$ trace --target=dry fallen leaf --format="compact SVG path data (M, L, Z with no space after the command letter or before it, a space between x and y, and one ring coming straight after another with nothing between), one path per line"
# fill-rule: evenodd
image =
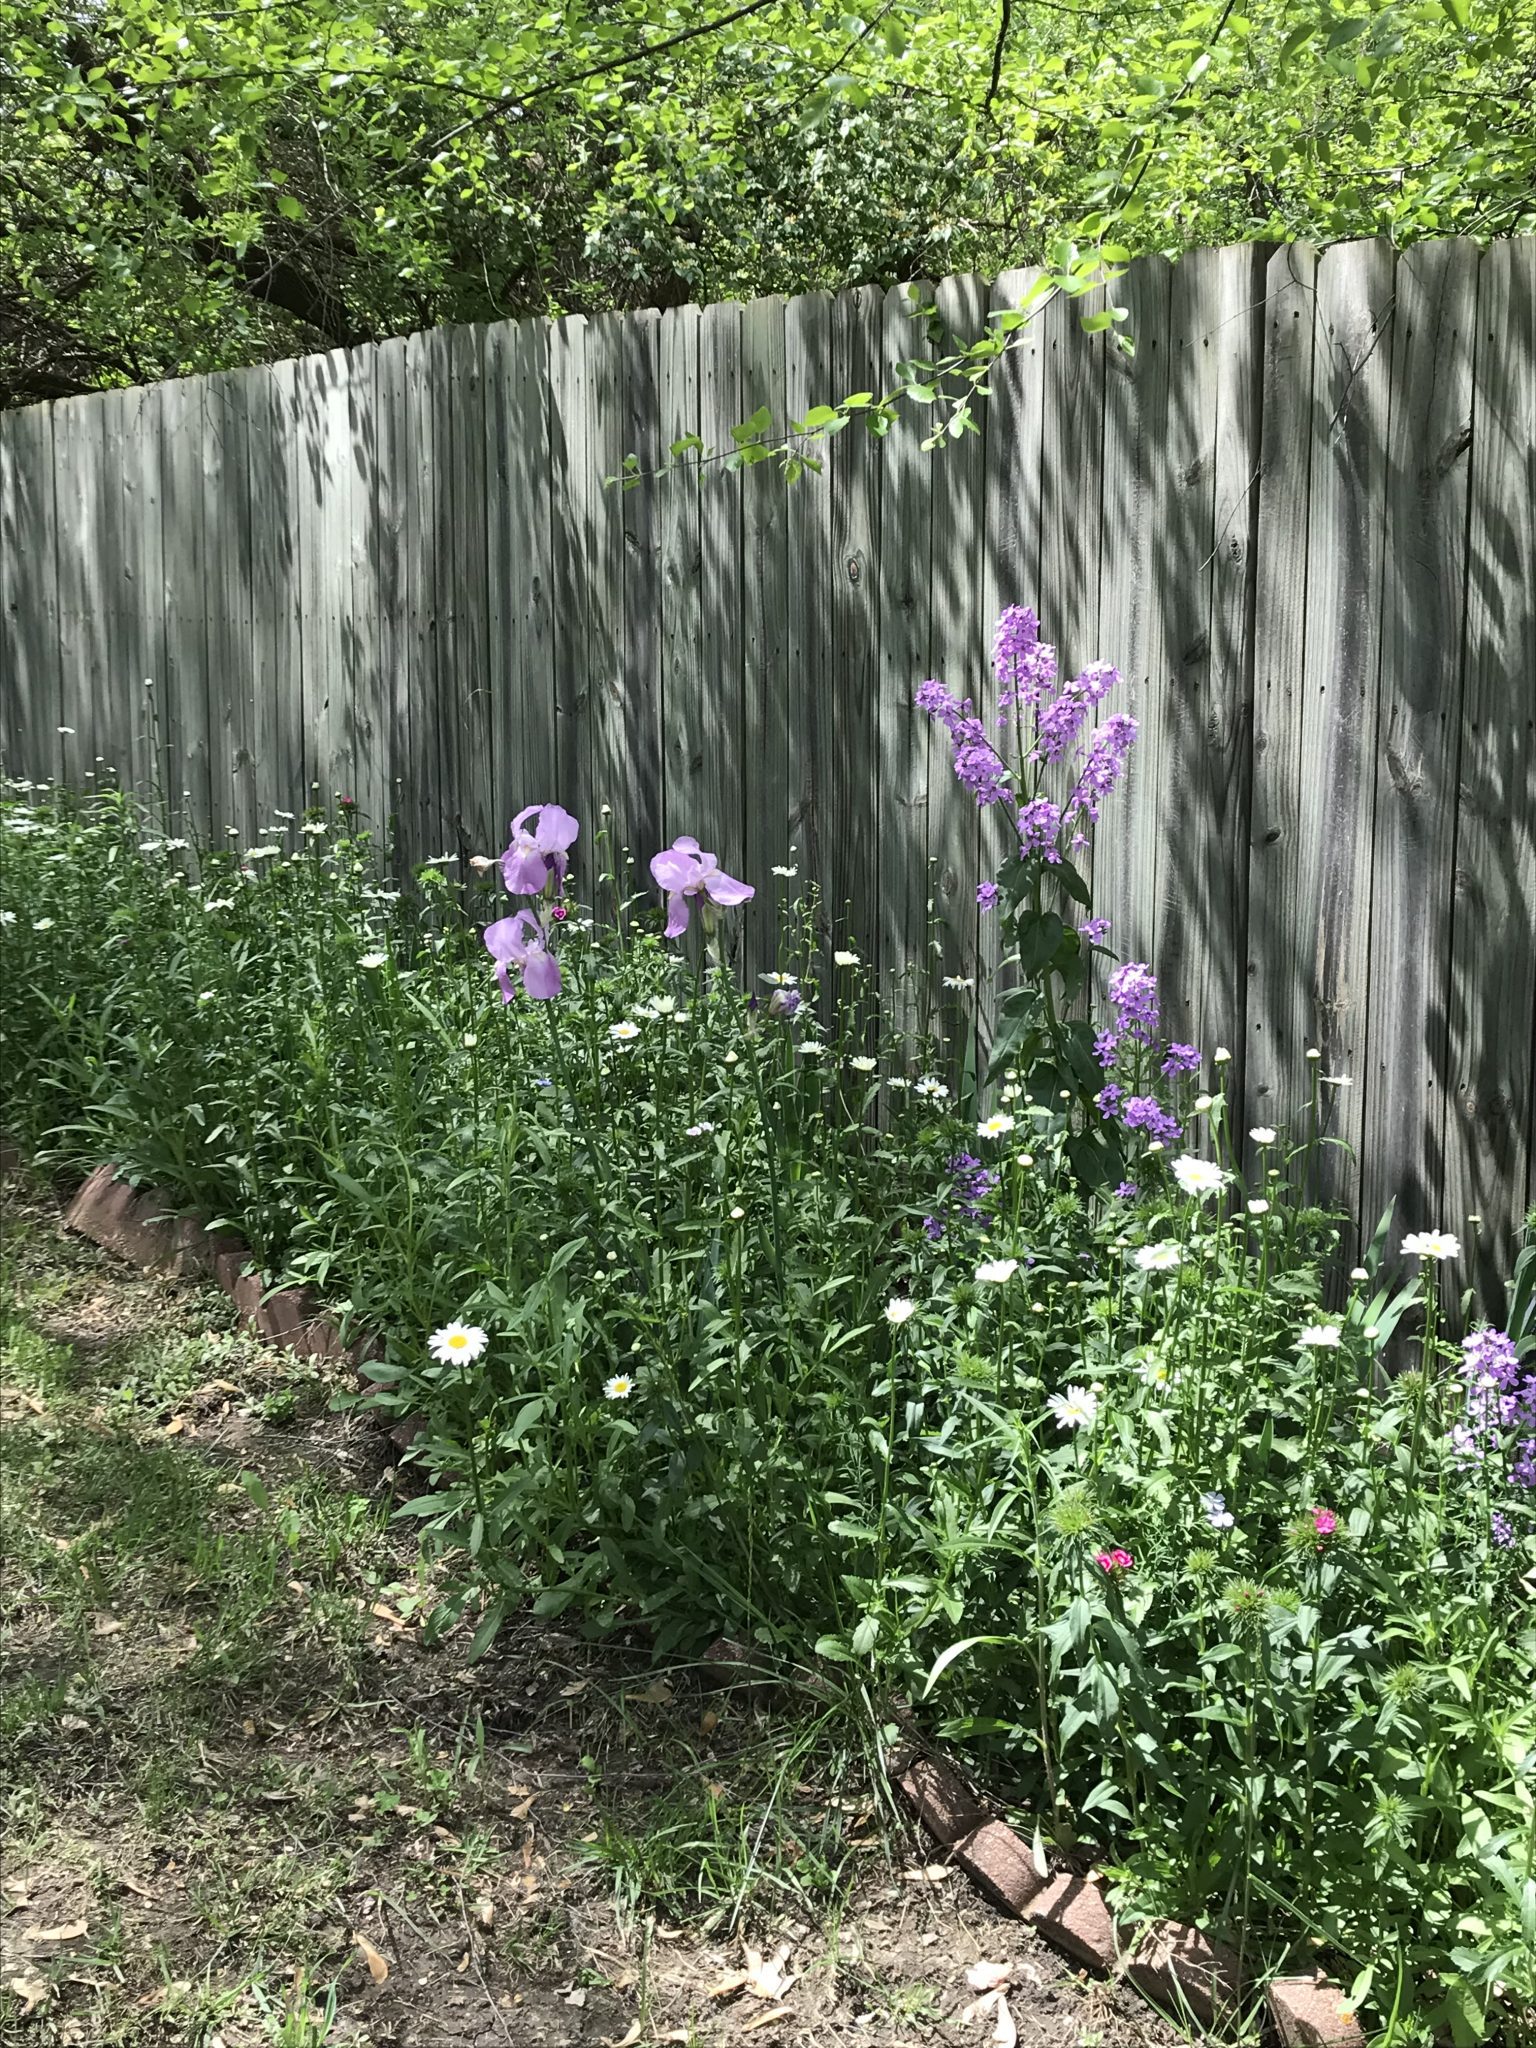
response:
M780 2006L763 2012L744 2024L739 2031L744 2034L755 2032L792 2016L789 2008Z
M6 1911L18 1910L30 1903L30 1892L28 1886L22 1881L13 1879L4 1881L0 1888L0 1894Z
M77 1939L85 1935L88 1927L87 1920L81 1920L48 1928L23 1930L22 1938L32 1943L49 1942L62 1942Z
M22 2001L21 2017L27 2017L49 1998L49 1987L46 1981L37 1976L18 1975L9 1980L7 1988Z
M633 2048L633 2044L639 2041L643 2030L641 2021L635 2018L621 2038L613 2039L604 2036L604 2048Z
M370 1611L372 1615L385 1621L398 1630L405 1628L406 1624L403 1618L385 1602L379 1601L372 1604Z
M949 1865L931 1864L923 1867L908 1869L902 1873L903 1881L914 1884L940 1884L954 1877L956 1873L955 1866Z
M130 1875L123 1873L118 1876L117 1883L151 1903L158 1903L156 1894Z
M997 1998L996 2016L992 2038L993 2048L1015 2048L1018 2040L1018 2031L1005 1996L1000 1992Z
M517 1805L510 1809L510 1818L521 1821L527 1819L535 1800L540 1796L538 1792L530 1792L527 1797L520 1801Z
M964 1979L971 1989L980 1992L993 1991L1006 1984L1013 1972L1013 1965L1009 1962L997 1963L980 1961L967 1968Z
M719 1723L719 1716L713 1708L705 1710L700 1719L700 1727L701 1733L707 1736L713 1733Z
M92 1619L93 1634L99 1637L106 1637L121 1631L124 1626L122 1619L105 1612L97 1612Z
M472 1911L475 1922L484 1929L492 1928L495 1921L496 1909L494 1901L487 1895L481 1894L474 1899Z
M630 1699L641 1703L663 1705L669 1704L674 1698L673 1689L664 1677L657 1677L645 1687L628 1695Z
M381 1984L387 1980L390 1968L388 1961L362 1934L354 1930L353 1938L365 1961L372 1981L376 1984Z
M176 1416L167 1425L164 1432L167 1436L173 1436L183 1432L186 1428L186 1419L181 1416Z
M588 1681L584 1679L572 1683L561 1688L559 1696L563 1698L573 1698L587 1689Z
M570 1991L564 2001L569 2007L582 2008L586 2005L587 1994L585 1989L579 1987Z

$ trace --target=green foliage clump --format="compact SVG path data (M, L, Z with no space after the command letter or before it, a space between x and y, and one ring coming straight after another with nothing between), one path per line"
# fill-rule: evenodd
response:
M1326 1128L1314 1090L1290 1126L1245 1139L1230 1128L1220 1065L1139 1048L1126 1085L1157 1089L1176 1141L1117 1126L1113 1193L1080 1143L1098 1112L1004 1063L978 1098L955 1048L895 1036L892 999L826 931L814 894L781 893L777 966L746 996L725 961L733 911L696 948L664 941L651 898L552 920L564 984L555 1001L499 1000L476 927L501 909L496 881L424 869L410 892L381 885L356 820L310 814L240 855L146 833L125 800L24 790L4 807L5 1120L64 1164L104 1157L245 1229L270 1271L310 1280L384 1338L372 1400L421 1424L408 1456L433 1486L411 1505L449 1587L432 1625L483 1650L518 1603L604 1631L644 1627L662 1654L690 1653L723 1627L786 1667L817 1661L876 1703L905 1695L1064 1846L1091 1846L1127 1915L1173 1912L1224 1930L1256 1971L1322 1949L1355 1998L1405 2039L1484 2039L1536 2001L1536 1630L1530 1600L1536 1517L1514 1437L1473 1420L1462 1354L1443 1338L1435 1245L1407 1279L1382 1240L1348 1281L1309 1182ZM1015 1007L1017 1058L1062 1059L1064 933L1049 927L1035 1003ZM1026 944L1046 913L1030 874L1005 883Z

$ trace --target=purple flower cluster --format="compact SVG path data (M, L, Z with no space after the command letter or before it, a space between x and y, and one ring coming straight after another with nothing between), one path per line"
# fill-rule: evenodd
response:
M1118 1053L1119 1037L1115 1032L1103 1028L1095 1034L1094 1045L1095 1058L1101 1067L1108 1069L1113 1063Z
M1097 822L1101 804L1113 791L1124 774L1129 754L1138 734L1137 721L1127 713L1116 713L1093 733L1068 809L1084 813L1090 820Z
M1011 794L1008 781L1010 770L988 737L983 721L976 716L970 699L961 700L938 681L930 679L920 684L914 695L915 707L932 717L950 733L955 774L980 807L1005 801Z
M1198 1071L1202 1063L1199 1050L1193 1046L1176 1042L1168 1045L1161 1067L1162 1074L1168 1076Z
M1045 798L1038 798L1019 807L1017 825L1022 853L1027 857L1031 853L1042 853L1049 864L1059 862L1061 857L1058 841L1062 815L1060 807Z
M976 901L978 906L983 912L992 910L999 901L1000 891L998 884L992 881L983 881L977 886Z
M1031 607L1009 606L1000 615L994 632L993 666L999 689L999 710L1005 712L1020 706L1035 710L1055 687L1057 672L1056 648L1039 640L1038 617Z
M1053 763L1061 760L1075 744L1093 708L1120 680L1118 672L1109 663L1094 663L1065 685L1060 694L1040 711L1037 718L1033 759Z
M1181 1126L1153 1096L1139 1096L1126 1099L1121 1109L1119 1119L1127 1130L1144 1132L1148 1138L1170 1146L1181 1136Z
M1473 1331L1463 1341L1463 1358L1459 1373L1465 1389L1464 1419L1451 1430L1454 1452L1467 1463L1482 1463L1489 1453L1505 1445L1511 1457L1510 1476L1521 1488L1536 1489L1536 1368L1524 1370L1511 1337L1485 1326Z
M1078 926L1079 934L1091 945L1103 943L1109 932L1111 921L1107 918L1094 917L1086 920Z
M1116 1013L1116 1026L1119 1033L1143 1044L1150 1044L1155 1036L1158 1024L1158 1006L1155 976L1146 963L1132 961L1123 964L1110 974L1107 987L1109 1000Z
M980 1222L985 1216L985 1203L998 1183L998 1174L985 1166L976 1156L964 1152L953 1156L947 1162L951 1185L943 1205L944 1213L958 1216L969 1222ZM936 1242L943 1236L945 1225L942 1215L930 1215L924 1219L923 1230L930 1240Z

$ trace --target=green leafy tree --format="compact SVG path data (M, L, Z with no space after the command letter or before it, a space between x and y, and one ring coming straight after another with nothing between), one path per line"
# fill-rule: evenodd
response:
M520 0L231 0L68 0L54 11L0 0L0 398L13 402L363 341L442 322L698 301L1061 259L1060 245L1170 250L1233 238L1514 231L1536 220L1536 18L1526 0L1263 0L1227 6L895 0L857 15L788 0L602 0L541 9Z

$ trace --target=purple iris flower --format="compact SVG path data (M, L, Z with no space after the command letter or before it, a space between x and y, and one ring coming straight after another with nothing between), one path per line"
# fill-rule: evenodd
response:
M484 942L496 963L496 976L504 1001L511 1002L513 995L508 969L517 966L525 993L535 1000L550 1000L561 992L561 974L546 933L533 911L525 910L485 928Z
M552 884L558 888L568 869L568 850L579 834L579 820L556 803L527 806L511 822L512 839L502 858L503 879L509 893L539 896ZM529 820L537 821L530 830Z
M671 848L655 854L650 861L651 876L667 897L668 920L665 929L667 938L679 937L688 927L690 897L702 895L715 905L735 908L753 899L755 888L727 875L719 866L714 853L702 851L698 839L686 835L676 838Z

